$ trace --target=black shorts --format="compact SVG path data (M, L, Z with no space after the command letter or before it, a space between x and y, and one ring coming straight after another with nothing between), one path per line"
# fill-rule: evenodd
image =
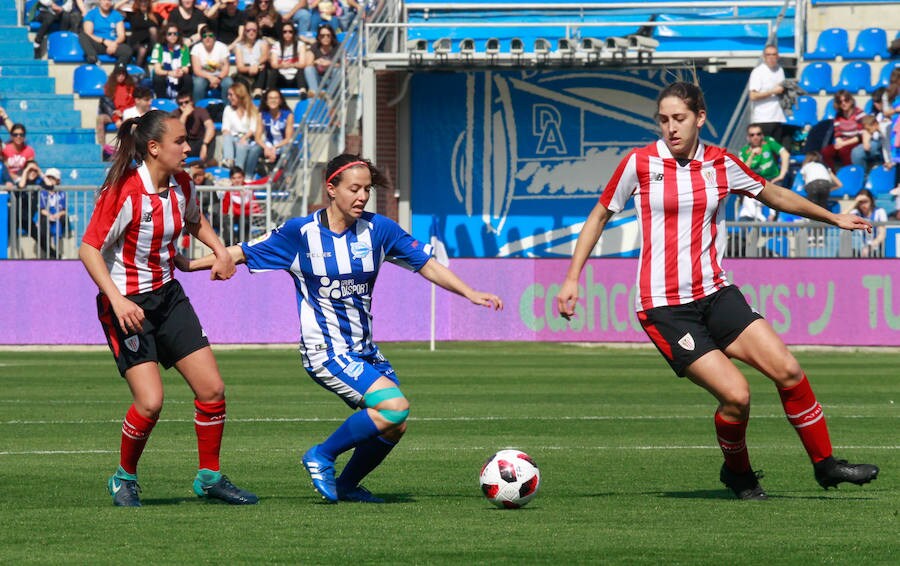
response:
M120 373L123 377L129 368L148 361L157 362L168 368L188 355L209 345L209 341L189 300L179 282L173 279L160 288L150 292L131 295L126 297L142 308L145 315L142 331L135 334L129 334L122 330L105 294L97 294L97 305L99 318Z
M678 376L684 377L686 367L713 349L725 350L753 321L764 317L751 309L743 295L736 286L731 285L699 300L684 305L657 307L636 314L644 330Z

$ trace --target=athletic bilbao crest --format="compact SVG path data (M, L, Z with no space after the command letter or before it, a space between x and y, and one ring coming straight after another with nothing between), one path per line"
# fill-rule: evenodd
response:
M124 341L125 346L132 352L137 352L139 345L139 335L134 335L126 338Z
M680 339L676 342L684 349L689 351L693 351L695 347L695 343L693 338L691 334L687 333Z

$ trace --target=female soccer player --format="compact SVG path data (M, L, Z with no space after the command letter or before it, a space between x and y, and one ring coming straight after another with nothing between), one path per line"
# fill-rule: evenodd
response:
M220 499L232 504L256 504L257 496L234 486L219 470L219 453L226 414L223 382L205 333L181 285L173 277L173 258L176 254L175 243L184 228L215 251L212 276L227 280L235 271L233 260L201 212L190 177L182 170L189 148L181 120L161 111L151 111L140 117L124 121L119 131L117 153L99 196L78 255L101 292L97 296L98 315L120 372L129 385L134 401L123 421L119 467L107 484L115 506L140 506L137 479L137 463L163 406L163 388L158 362L168 368L175 365L195 394L195 425L199 454L199 471L192 485L199 497Z
M384 260L418 272L426 279L479 305L499 310L504 306L499 296L474 290L431 257L430 247L420 244L389 218L363 211L374 186L387 186L387 180L373 164L355 155L343 154L331 160L326 167L325 187L330 200L328 207L305 217L292 219L262 238L227 248L237 264L246 262L251 272L280 269L290 272L295 284L301 329L300 354L307 373L320 385L336 394L353 409L359 408L323 442L309 449L301 459L317 491L328 501L383 502L358 483L380 464L404 434L410 404L401 391L395 371L372 341L371 297L373 285ZM338 455L352 448L356 449L336 480L333 466ZM188 270L208 269L216 259L211 255L190 262Z
M736 358L758 369L776 384L788 421L794 426L813 463L815 479L826 489L844 481L862 485L878 477L878 467L866 464L852 464L834 458L823 412L802 369L769 324L749 307L741 292L729 282L721 265L726 239L723 208L730 191L761 200L769 207L852 230L870 229L868 222L848 214L834 214L788 190L765 181L724 149L705 145L699 142L699 131L707 118L703 93L696 85L681 82L668 85L658 96L657 119L662 129L662 140L631 151L618 166L582 229L564 282L556 299L559 312L567 319L573 316L578 296L578 280L583 267L610 217L623 208L633 195L641 230L642 245L638 268L636 309L642 327L678 376L686 377L712 394L720 402L714 417L716 434L725 459L719 479L741 499L768 499L751 466L744 438L750 411L750 385L730 358Z

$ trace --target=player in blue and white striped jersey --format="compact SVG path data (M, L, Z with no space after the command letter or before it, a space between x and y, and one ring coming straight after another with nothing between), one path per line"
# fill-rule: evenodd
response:
M494 294L476 291L431 257L431 247L418 242L391 219L364 211L373 186L387 186L387 180L369 161L345 153L328 162L325 183L330 202L326 208L302 218L293 218L262 238L228 248L236 263L246 263L252 272L284 270L291 274L295 285L301 331L300 351L305 369L317 383L341 397L355 412L325 441L307 450L302 459L316 489L327 501L381 502L358 483L380 464L403 435L409 407L394 370L372 341L371 295L381 263L388 261L418 272L428 280L479 305L502 310L502 300ZM356 448L338 479L334 475L334 463L340 453ZM210 256L190 262L189 270L205 269L212 265Z

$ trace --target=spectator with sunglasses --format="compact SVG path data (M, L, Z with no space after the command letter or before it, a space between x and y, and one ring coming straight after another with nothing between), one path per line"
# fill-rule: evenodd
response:
M235 60L237 72L234 79L243 80L251 90L253 98L260 98L269 81L268 76L269 70L268 66L269 58L269 41L259 38L259 26L257 22L247 22L244 27L243 33L235 48Z
M178 109L171 113L180 120L185 127L186 133L186 141L190 147L188 157L198 158L202 166L215 154L215 124L207 109L195 106L194 100L189 92L177 96Z
M181 33L177 26L170 24L165 26L165 40L155 46L150 59L150 64L152 68L152 78L153 90L158 98L174 98L180 93L190 88L191 80L191 55L188 47L183 44Z
M830 170L836 171L836 159L840 160L841 165L848 165L852 163L852 149L861 142L862 133L864 129L861 121L866 112L855 104L855 99L849 91L841 89L834 95L834 106L837 112L834 122L834 139L833 143L822 148L822 160Z
M33 148L26 143L26 129L24 125L20 123L14 123L10 129L10 140L3 146L2 153L6 174L12 183L18 183L19 178L27 163L35 160L35 152Z
M219 92L223 98L233 80L230 75L230 64L229 60L230 54L227 46L217 39L211 27L202 26L200 32L202 40L190 50L191 65L193 72L193 100L200 100L205 98L209 89Z
M337 52L338 46L334 30L328 24L322 24L317 28L316 42L311 48L311 63L304 68L304 74L309 92L309 96L314 96L321 90L325 90L325 85L321 84L321 80L332 65Z
M305 98L307 94L307 86L303 70L307 66L310 55L305 43L299 40L296 28L291 21L282 26L280 40L273 45L270 51L270 64L271 68L269 88L299 88L301 98Z

